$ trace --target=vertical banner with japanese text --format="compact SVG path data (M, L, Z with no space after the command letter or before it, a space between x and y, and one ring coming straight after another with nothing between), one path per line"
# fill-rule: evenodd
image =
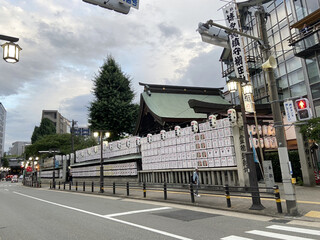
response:
M248 80L248 76L245 59L244 54L244 48L242 38L243 37L238 34L234 33L230 33L229 35L229 39L232 53L233 60L235 73L237 78L241 78L245 77L246 80ZM223 8L224 15L226 20L227 27L231 28L229 29L240 31L236 5L235 3L230 3Z

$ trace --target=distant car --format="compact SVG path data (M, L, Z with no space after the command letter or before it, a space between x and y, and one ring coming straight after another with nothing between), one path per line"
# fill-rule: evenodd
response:
M11 181L11 180L13 176L14 175L7 175L6 177L6 181Z
M18 182L18 176L16 175L14 175L11 179L12 184L14 182Z

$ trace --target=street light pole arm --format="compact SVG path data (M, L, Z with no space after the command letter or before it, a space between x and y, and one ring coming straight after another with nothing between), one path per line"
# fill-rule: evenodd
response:
M17 38L9 36L4 35L0 35L0 40L8 41L13 42L18 42L19 40L19 38Z
M262 39L252 36L236 30L234 29L229 28L227 27L213 22L213 20L208 20L205 25L206 27L213 26L223 29L229 34L231 33L235 33L245 37L247 37L254 40L258 41L258 43L263 45L263 43Z

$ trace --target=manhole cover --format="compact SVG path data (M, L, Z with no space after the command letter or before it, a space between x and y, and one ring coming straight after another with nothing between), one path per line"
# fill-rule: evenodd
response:
M190 221L207 218L216 217L221 215L219 215L206 213L193 211L189 210L178 210L176 211L153 213L155 215L171 218L178 220L185 221Z
M278 219L273 219L268 222L282 223L287 223L291 221L292 220Z

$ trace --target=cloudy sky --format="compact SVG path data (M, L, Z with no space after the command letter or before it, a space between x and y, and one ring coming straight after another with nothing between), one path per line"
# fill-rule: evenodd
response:
M131 77L133 89L136 93L136 103L143 89L138 83L178 85L212 87L223 87L225 84L221 77L221 69L219 59L222 48L202 42L199 34L196 30L199 22L203 22L212 19L219 23L224 24L222 10L217 10L227 2L218 0L154 0L140 0L140 10L131 9L129 14L125 15L86 3L80 0L0 0L0 24L1 34L20 38L19 44L22 48L20 62L15 64L9 64L0 60L0 99L7 111L7 117L5 151L16 141L29 141L35 126L40 124L42 110L57 110L69 120L77 120L80 125L87 125L87 108L92 100L92 80L108 55L113 56L123 71Z

